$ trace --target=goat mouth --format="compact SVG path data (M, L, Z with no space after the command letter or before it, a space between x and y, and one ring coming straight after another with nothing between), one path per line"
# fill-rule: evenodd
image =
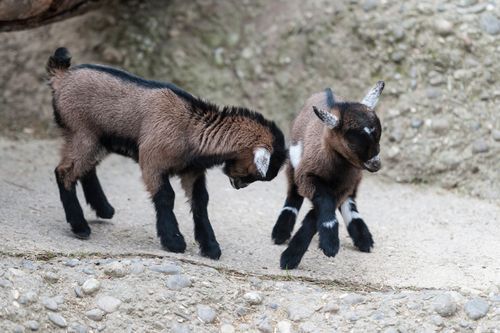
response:
M236 178L230 178L230 182L232 187L237 190L245 187L249 185L248 184L243 182L240 179Z

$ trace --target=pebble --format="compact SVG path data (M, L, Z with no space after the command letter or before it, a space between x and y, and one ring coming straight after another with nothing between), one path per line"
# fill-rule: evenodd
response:
M174 275L182 273L181 272L181 268L178 266L174 264L163 264L161 265L152 265L149 269L153 271L170 275Z
M180 290L186 287L190 287L192 283L190 279L185 275L172 275L167 279L166 284L167 287L172 290Z
M366 12L372 11L372 10L376 9L379 3L379 0L365 0L362 5L363 10Z
M216 311L210 307L206 305L198 305L197 308L197 315L200 320L205 323L212 323L216 318Z
M49 313L48 318L52 323L59 327L63 328L67 327L67 323L64 317L57 313Z
M305 307L301 304L293 304L288 306L287 310L288 316L289 319L293 321L299 321L308 318L314 313L313 309L309 307Z
M476 297L466 302L464 308L465 312L469 318L473 320L477 320L487 315L489 309L489 305L487 301L479 297Z
M228 324L223 324L220 328L220 333L235 333L235 329L232 325Z
M21 325L16 325L13 330L14 333L24 333L25 331L24 327Z
M190 331L189 327L185 324L174 323L172 327L172 333L190 333Z
M11 281L4 279L0 278L0 287L5 288L12 288L12 286L13 286Z
M137 262L132 264L130 270L132 274L139 274L143 273L145 269L143 264L139 262Z
M270 325L269 321L267 317L260 321L257 327L258 328L260 332L267 333L272 333L273 331L271 324Z
M258 305L262 303L263 299L262 295L260 293L256 292L247 292L243 297L247 302L248 304L253 305Z
M480 25L483 30L487 33L491 35L496 35L500 33L500 19L495 15L491 13L487 12L481 15L480 20Z
M20 296L19 301L19 303L24 304L31 304L36 302L38 298L38 296L35 292L31 291L28 291Z
M452 297L448 294L440 294L434 298L434 302L433 305L434 309L437 313L443 317L448 317L454 315L457 310L457 307L455 302Z
M110 296L101 296L97 301L97 305L99 308L107 313L111 313L117 311L121 304L121 301L118 299L114 297Z
M489 147L487 143L487 142L482 139L477 139L472 145L472 152L473 154L477 154L484 153L489 151Z
M82 272L88 275L95 275L95 271L91 268L86 267L84 268L83 268Z
M288 321L281 321L279 322L278 322L276 327L278 333L291 333L292 324Z
M42 298L42 303L46 309L50 310L51 311L58 311L58 304L55 299L51 298L44 298L43 300Z
M79 286L75 286L74 290L75 294L78 298L83 298L84 296L84 294L82 288Z
M431 318L431 323L434 324L434 325L439 327L443 325L444 323L444 322L441 316L437 315L433 315Z
M450 123L449 122L447 119L434 119L431 124L431 128L434 133L439 134L444 134L448 133L450 127Z
M444 19L440 18L442 19L437 19L435 22L434 27L437 33L442 36L446 36L450 35L453 31L453 23L445 19Z
M353 305L364 302L365 301L365 297L361 295L354 293L353 293L346 295L342 300L343 302L348 304Z
M416 129L420 128L423 124L423 120L422 119L414 118L411 121L410 126L415 129Z
M338 312L340 308L339 307L337 303L333 302L328 302L330 303L325 304L322 309L323 312L336 313Z
M396 63L400 63L405 57L405 53L401 51L396 51L391 54L391 60L395 62Z
M44 280L45 280L50 283L54 283L58 281L59 280L59 276L56 273L52 272L45 272L43 276Z
M435 88L430 87L425 90L426 97L429 99L434 99L439 98L442 94L440 89L436 88Z
M500 130L493 130L492 132L492 136L495 141L500 141Z
M26 326L32 331L38 331L40 327L39 323L37 321L33 320L30 320L26 322L25 325Z
M317 327L311 322L307 321L303 323L299 326L300 333L312 333L317 332Z
M72 323L70 328L68 330L69 333L86 333L89 331L87 327L81 324L77 323ZM98 331L100 331L99 328Z
M350 311L346 313L345 313L344 317L348 320L352 322L357 321L359 319L359 315L355 312Z
M84 282L81 288L84 293L88 295L89 295L95 292L100 289L100 283L97 279L93 278L90 278Z
M85 315L90 319L96 321L101 321L103 318L105 313L101 309L95 308L96 309L92 309L86 312Z
M120 278L125 276L129 273L128 272L124 265L121 263L117 261L111 263L106 265L104 268L104 273L109 276L114 277Z
M64 265L70 267L74 267L78 265L80 261L78 259L74 258L70 259L64 262Z

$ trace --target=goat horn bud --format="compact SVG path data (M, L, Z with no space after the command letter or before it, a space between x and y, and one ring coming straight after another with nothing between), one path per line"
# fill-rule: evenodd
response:
M384 81L378 81L374 87L368 92L361 102L361 103L365 105L369 108L373 110L375 107L383 90L385 85Z
M313 106L313 110L317 116L328 128L333 129L337 127L339 123L339 119L336 116L329 112L319 109L315 106Z

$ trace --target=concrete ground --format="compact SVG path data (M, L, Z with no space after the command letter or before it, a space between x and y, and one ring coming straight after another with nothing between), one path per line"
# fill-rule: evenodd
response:
M103 188L117 212L111 221L99 221L87 206L84 213L91 224L92 234L89 240L80 240L73 237L65 220L53 174L53 170L58 160L58 143L54 141L19 142L2 139L0 144L0 252L5 256L31 255L48 256L100 256L153 255L260 276L292 275L308 280L345 285L362 289L410 289L437 288L451 290L483 290L500 285L500 208L499 204L462 196L436 188L389 183L374 176L366 177L359 194L358 206L374 237L375 247L372 253L368 254L357 251L348 237L345 228L341 229L341 250L335 258L327 258L318 250L316 238L296 271L285 272L279 269L279 256L286 247L272 245L270 233L285 196L285 178L281 174L274 182L254 184L247 188L237 191L231 188L228 179L218 170L208 172L208 184L210 196L209 212L214 230L224 253L218 262L200 257L193 236L193 225L186 200L176 179L174 185L177 195L175 208L180 227L189 245L185 254L172 254L162 250L156 235L153 207L141 181L139 167L130 160L115 156L104 161L98 170ZM302 207L301 217L308 208Z

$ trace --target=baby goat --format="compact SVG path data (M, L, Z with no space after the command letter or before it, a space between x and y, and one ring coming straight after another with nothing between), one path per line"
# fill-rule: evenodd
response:
M70 56L66 48L59 48L49 59L47 66L53 95L53 104L55 120L62 129L64 140L60 162L55 171L58 186L67 221L77 237L85 239L89 237L91 231L85 219L76 195L75 184L80 180L87 203L94 209L98 217L110 218L115 214L103 191L96 174L96 166L108 153L115 153L129 157L139 163L145 185L151 196L156 211L157 231L163 247L172 252L184 252L186 245L173 212L175 194L169 180L171 176L178 175L191 205L194 222L195 239L199 244L202 255L217 260L221 253L207 214L208 195L205 183L205 172L207 168L224 164L223 171L229 178L233 187L237 189L242 188L255 181L268 181L275 178L286 157L286 152L283 134L274 122L268 121L260 114L243 108L227 107L220 109L215 105L195 97L172 84L146 80L120 70L105 66L88 64L70 67Z
M327 256L332 257L336 255L339 249L338 223L335 212L339 207L350 236L361 251L369 252L374 243L372 236L357 210L355 200L356 192L362 177L362 168L375 173L381 166L379 155L379 142L381 134L381 124L374 110L385 84L380 80L365 97L361 103L336 101L331 88L310 97L294 121L291 131L291 143L287 165L288 193L283 209L273 229L272 236L276 244L281 244L290 238L295 223L296 217L305 197L312 201L313 206L304 219L300 228L290 242L288 248L282 253L280 265L282 269L292 269L298 266L315 233L319 231L319 246Z

